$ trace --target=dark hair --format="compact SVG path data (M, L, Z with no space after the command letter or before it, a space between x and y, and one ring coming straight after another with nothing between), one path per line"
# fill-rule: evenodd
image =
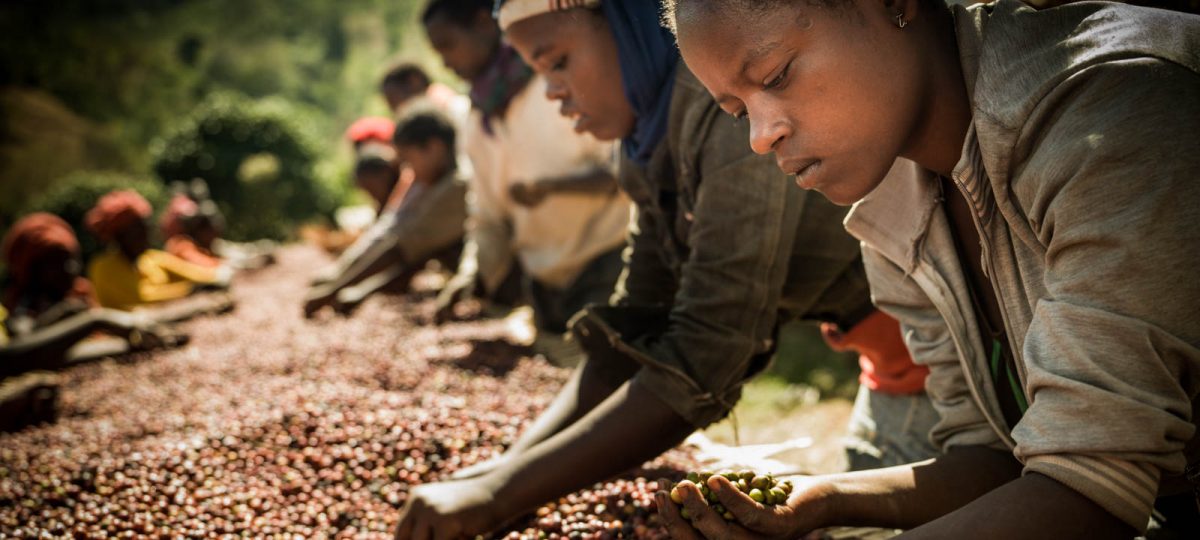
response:
M460 27L469 28L474 21L479 11L483 11L491 15L494 4L493 0L430 0L422 14L422 23L427 24L435 17L439 15L443 16Z
M691 5L698 5L709 12L727 7L735 7L742 10L761 11L779 4L788 3L782 0L661 0L661 18L663 26L667 27L673 35L678 36L677 25L677 10L680 3L687 3ZM839 3L842 0L807 0L811 4L829 5Z
M357 178L366 174L381 174L393 172L392 164L382 156L373 154L364 154L357 159L355 166L354 173Z
M398 121L393 136L393 145L398 146L423 146L433 140L441 140L445 145L450 156L455 153L456 133L452 123L446 116L435 110L428 108L421 108L408 113Z
M385 74L381 82L381 89L391 84L407 85L413 81L418 81L421 87L427 87L431 82L430 78L424 70L418 65L411 63L402 63L394 66Z

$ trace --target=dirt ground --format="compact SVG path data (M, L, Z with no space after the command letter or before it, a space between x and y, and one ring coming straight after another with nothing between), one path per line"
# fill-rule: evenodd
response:
M569 373L536 357L513 339L503 320L475 320L438 327L423 323L432 315L432 291L420 287L407 297L373 297L348 318L325 313L310 321L302 318L300 305L307 281L330 258L310 247L285 247L276 266L236 279L232 293L239 303L234 313L191 321L181 326L193 339L183 348L76 366L64 371L59 421L0 436L0 532L0 538L50 536L100 537L120 533L141 537L216 537L232 534L271 537L387 538L410 486L443 478L453 471L497 454L546 405ZM544 506L509 530L508 537L663 538L653 507L651 479L696 468L705 450L688 447L673 451L640 469ZM741 444L801 442L773 458L804 472L831 472L843 468L840 442L850 407L844 400L818 402L811 391L770 381L751 384L736 414ZM703 432L719 452L734 443L732 424L728 419Z

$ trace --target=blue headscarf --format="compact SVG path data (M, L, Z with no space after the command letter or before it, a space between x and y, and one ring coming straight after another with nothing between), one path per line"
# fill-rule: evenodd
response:
M659 143L666 135L670 105L679 53L672 35L660 22L659 2L644 0L603 0L601 7L615 38L625 94L634 111L636 120L633 132L622 141L623 150L634 162L644 166Z

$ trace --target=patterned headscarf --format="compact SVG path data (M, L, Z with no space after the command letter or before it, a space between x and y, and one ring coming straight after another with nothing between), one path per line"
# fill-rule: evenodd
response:
M533 76L533 70L526 65L514 49L505 44L501 44L489 65L472 81L469 96L473 106L482 113L482 125L486 134L492 134L491 121L494 117L503 116L512 98L523 89Z

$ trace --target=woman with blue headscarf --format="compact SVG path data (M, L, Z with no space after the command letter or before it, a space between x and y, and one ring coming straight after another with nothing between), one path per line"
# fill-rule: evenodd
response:
M724 114L679 58L671 33L660 25L657 1L639 0L509 0L498 3L496 14L510 42L531 66L547 79L547 96L561 102L561 112L575 120L575 129L624 145L618 182L637 205L638 217L631 230L625 273L609 306L592 306L576 316L572 331L587 357L552 404L502 457L458 473L452 481L415 487L404 509L396 538L451 538L488 532L543 503L636 466L681 443L690 433L725 417L739 397L743 383L762 369L772 354L780 321L796 317L829 323L847 345L866 351L888 351L870 360L916 371L901 344L897 325L872 307L858 245L840 226L845 212L820 196L799 189L768 157L754 154L748 144L747 126ZM934 418L930 418L915 430L926 434ZM924 449L903 457L923 460Z

